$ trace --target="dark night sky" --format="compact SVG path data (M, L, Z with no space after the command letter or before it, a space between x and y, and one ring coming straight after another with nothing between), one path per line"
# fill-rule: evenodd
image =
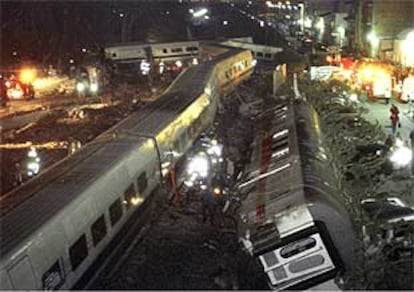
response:
M221 36L260 36L258 43L272 44L282 38L276 32L257 33L259 28L257 23L253 23L233 11L223 8L227 5L219 4L198 4L174 1L125 1L121 0L91 1L8 1L1 0L1 52L3 65L9 63L15 63L20 60L12 57L12 52L16 50L21 58L46 63L54 63L59 60L76 56L83 47L103 46L107 44L127 41L150 42L163 42L185 40L188 35L188 27L193 37L203 39ZM192 27L188 21L188 9L197 6L206 6L210 8L212 16L209 25L202 27ZM229 27L223 28L221 23L222 19L231 19Z

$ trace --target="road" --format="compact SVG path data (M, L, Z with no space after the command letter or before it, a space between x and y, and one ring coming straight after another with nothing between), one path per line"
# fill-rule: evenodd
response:
M414 207L414 180L410 173L410 169L405 169L402 171L398 171L392 175L390 179L387 180L381 188L380 191L388 192L391 194L402 193L402 197L410 206ZM368 110L364 115L366 119L372 122L378 121L385 133L390 134L392 133L390 118L390 105L386 105L382 103L362 101L362 106ZM409 137L410 131L414 129L414 124L413 113L410 113L410 105L395 102L395 105L399 108L401 128L398 128L397 131L405 142L410 145Z

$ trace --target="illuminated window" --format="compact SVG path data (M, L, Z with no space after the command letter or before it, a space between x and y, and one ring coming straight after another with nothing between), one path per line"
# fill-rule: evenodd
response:
M272 138L275 140L279 139L279 138L287 136L287 135L289 132L289 130L288 129L284 129L280 131L278 131L278 132L274 134Z
M124 193L124 197L126 202L127 210L132 204L132 200L136 195L135 188L133 184L131 184Z
M273 153L271 157L277 159L286 155L289 153L289 148L287 147L285 148L284 148L280 150Z

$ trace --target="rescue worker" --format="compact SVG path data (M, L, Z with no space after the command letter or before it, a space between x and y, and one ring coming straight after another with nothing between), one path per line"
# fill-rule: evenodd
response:
M384 145L386 148L386 150L387 152L391 150L391 149L394 144L394 139L392 135L390 134L389 134L386 139L384 143Z
M208 217L212 226L214 223L214 217L215 213L216 203L214 196L212 192L209 188L205 187L204 189L201 189L200 195L201 199L202 209L202 222L205 223L207 219Z
M395 134L397 126L401 126L399 124L399 111L398 107L396 107L393 103L390 110L391 116L390 116L392 128L392 133Z

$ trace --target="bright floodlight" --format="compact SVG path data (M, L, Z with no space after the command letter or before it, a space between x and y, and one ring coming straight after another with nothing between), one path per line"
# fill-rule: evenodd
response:
M38 162L31 162L27 164L28 175L30 176L38 174L39 170L40 170L40 166Z
M90 86L90 87L91 92L95 92L94 93L98 91L98 84L96 83L92 83Z
M207 177L209 168L208 157L199 155L194 157L193 158L189 163L187 167L187 172L190 174L192 174L197 173L199 176L203 177Z
M181 68L183 65L181 61L179 60L178 59L175 63L175 65L179 68Z
M208 154L210 155L214 155L218 157L220 157L222 154L222 145L214 145L210 147L207 151Z
M371 31L367 36L368 41L370 42L372 46L378 46L379 42L379 39L373 31Z
M192 13L195 18L201 17L207 14L208 11L207 8L201 8L201 9Z
M34 158L38 156L36 149L33 147L31 147L28 153L28 157Z
M402 146L395 149L390 158L391 162L392 162L398 167L404 167L408 165L411 162L412 158L412 150L405 146Z
M77 83L76 88L78 92L83 92L85 90L85 86L82 82L78 82L80 83Z

